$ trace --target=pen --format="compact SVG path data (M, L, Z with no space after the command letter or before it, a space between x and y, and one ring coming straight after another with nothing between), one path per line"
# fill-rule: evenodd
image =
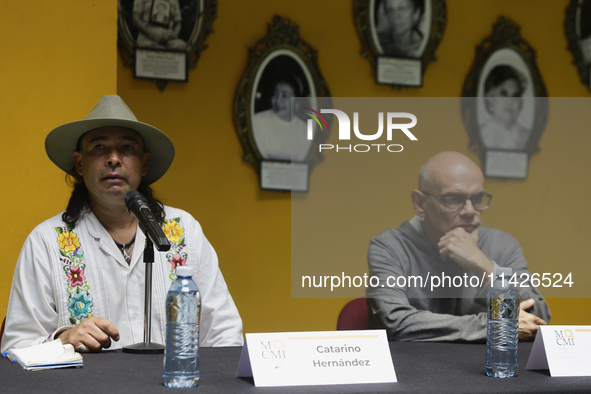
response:
M4 358L8 358L12 363L15 363L17 361L12 355L9 351L5 351L1 353Z

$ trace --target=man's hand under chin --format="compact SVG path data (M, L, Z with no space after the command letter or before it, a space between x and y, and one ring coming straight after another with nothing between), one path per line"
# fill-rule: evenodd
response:
M493 272L494 265L484 254L478 247L478 240L480 225L470 233L461 227L457 227L447 232L439 241L438 246L440 255L443 260L451 259L464 268L471 270L475 274L479 276L484 272L488 275Z

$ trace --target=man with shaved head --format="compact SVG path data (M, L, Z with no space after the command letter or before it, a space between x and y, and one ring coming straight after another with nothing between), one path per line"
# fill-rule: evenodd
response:
M482 226L481 213L489 206L492 196L485 192L483 172L471 159L457 152L442 152L429 159L420 170L419 188L411 193L416 216L409 221L403 222L400 228L387 229L371 241L368 253L370 274L380 279L379 285L367 289L370 311L370 326L387 329L390 340L405 341L444 341L481 342L486 340L487 310L486 296L490 287L489 277L497 267L510 267L517 276L520 287L521 309L519 319L519 340L533 340L540 325L546 324L550 317L550 311L542 296L525 278L530 276L522 250L517 240L507 233Z

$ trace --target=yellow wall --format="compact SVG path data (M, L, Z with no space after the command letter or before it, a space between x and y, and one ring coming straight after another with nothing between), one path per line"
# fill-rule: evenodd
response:
M398 90L375 84L371 64L360 56L361 46L353 24L352 1L274 0L218 1L218 17L196 70L189 71L189 84L170 83L162 93L152 82L134 79L132 70L116 59L116 1L95 2L73 0L33 7L15 2L0 5L3 14L16 16L0 26L4 40L2 70L1 114L5 128L2 154L10 169L2 178L3 204L7 217L2 233L6 248L1 270L0 315L5 313L13 268L24 238L34 226L65 207L68 194L61 172L50 163L43 150L44 137L50 129L64 122L84 117L102 94L119 93L140 119L165 131L176 144L177 156L168 174L154 185L165 203L191 212L201 223L220 258L220 265L245 323L245 332L333 329L344 299L292 299L290 295L290 194L260 191L255 170L242 160L242 149L232 123L232 103L235 89L248 61L248 49L267 33L267 26L276 14L293 19L300 27L301 36L319 51L319 64L334 97L385 97L390 96L457 97L474 58L474 47L492 33L492 25L501 14L522 25L521 34L537 51L538 65L550 96L589 97L589 90L581 84L564 36L563 23L567 0L447 0L448 20L446 32L436 54L439 60L428 67L423 88ZM546 129L540 143L541 151L532 158L528 181L488 181L488 189L494 190L496 211L488 216L487 224L510 232L519 239L532 266L541 261L547 264L567 250L569 258L584 260L585 230L576 224L591 214L589 179L579 179L572 165L590 166L589 160L583 157L588 134L568 143L561 140L562 129ZM420 157L413 159L406 175L397 180L405 186L389 197L394 208L390 216L376 218L374 236L388 226L397 226L412 213L407 190L414 186L420 161L441 149L454 149L476 157L467 150L468 138L464 130L449 130L450 138L421 141ZM555 323L591 324L588 299L570 300L550 299ZM510 205L513 198L532 195L552 201L541 214L534 204ZM312 185L322 180L329 163L322 163L312 172ZM566 194L570 210L566 216L559 205ZM559 181L560 188L544 186ZM362 257L357 264L366 265Z
M521 35L538 51L538 65L550 96L589 96L589 90L581 84L564 36L563 23L567 0L532 1L498 0L483 1L449 0L447 29L437 53L439 60L428 67L423 88L398 90L374 84L374 73L368 61L360 57L361 47L353 22L352 1L291 1L257 0L219 2L218 17L196 70L190 70L188 84L171 83L162 93L151 82L133 79L132 71L119 61L118 92L142 120L155 125L169 134L177 146L177 156L171 170L155 187L167 203L190 211L197 217L219 255L221 267L244 321L245 332L334 329L339 310L346 303L345 299L290 299L290 196L284 193L260 191L255 170L241 158L243 152L232 122L232 101L236 87L248 61L248 49L267 34L267 26L275 15L287 17L300 24L300 35L319 51L319 65L334 97L377 97L400 96L439 97L460 96L463 83L474 59L475 46L491 34L493 24L501 14L522 25ZM532 262L549 260L563 252L559 244L573 245L572 238L584 240L584 234L577 233L574 217L561 222L565 229L541 234L550 218L524 203L518 215L508 202L517 195L524 196L531 192L558 194L565 192L541 187L551 167L558 166L551 180L576 177L566 163L560 168L564 158L570 157L571 144L553 148L560 138L559 130L545 130L540 144L541 152L532 158L528 181L510 182L489 180L489 189L494 190L497 211L486 219L488 225L509 231L521 241L527 258ZM401 207L385 217L376 217L373 229L360 243L366 245L370 238L386 228L396 226L413 214L408 192L416 185L418 169L424 160L442 148L458 150L476 158L468 149L468 134L461 128L439 138L423 139L417 156L409 162L407 175L397 174L396 181L403 185L398 194L388 195L392 207ZM558 300L549 300L553 310L553 323L591 323L591 314L579 318L577 311L590 309L588 300ZM569 195L573 204L591 214L585 191L591 191L589 183L584 181L583 188ZM330 163L320 163L312 173L310 195L298 198L313 198L314 184L325 181ZM365 246L362 246L354 263L366 267ZM554 207L553 217L561 215L561 211ZM335 251L334 259L347 258ZM539 243L536 236L543 236L545 243ZM372 227L370 217L364 227ZM547 238L557 238L554 244Z
M0 29L2 59L0 63L0 117L2 124L0 151L3 167L0 183L3 223L0 229L0 239L2 239L3 257L0 261L0 318L5 316L14 267L21 247L27 235L37 224L65 209L70 193L65 186L63 173L45 155L44 138L51 129L67 121L83 118L96 103L102 94L115 94L117 66L116 36L117 16L115 0L99 1L61 0L57 2L38 2L0 1L0 14L4 16Z

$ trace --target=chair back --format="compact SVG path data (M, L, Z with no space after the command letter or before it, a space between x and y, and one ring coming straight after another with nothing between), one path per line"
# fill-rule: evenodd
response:
M364 330L369 329L369 315L368 317L369 310L366 298L357 298L347 303L340 312L337 323L337 330Z

